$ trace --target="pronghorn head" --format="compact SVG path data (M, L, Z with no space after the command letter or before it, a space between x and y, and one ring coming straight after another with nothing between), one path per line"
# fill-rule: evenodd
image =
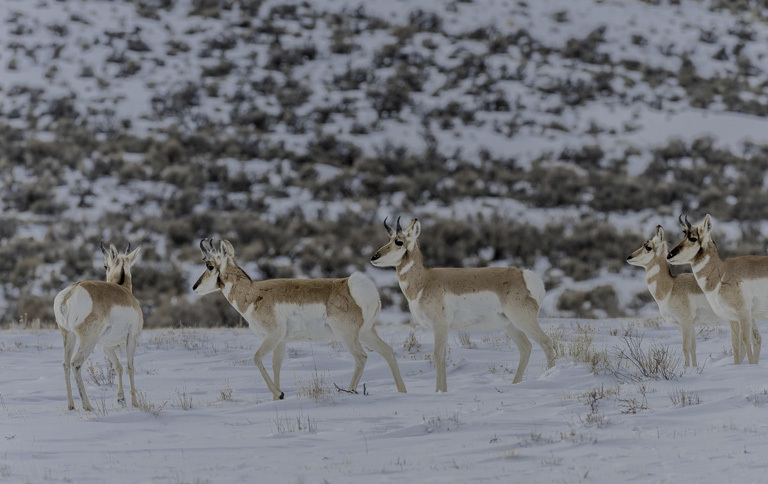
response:
M228 240L221 240L218 249L214 248L213 239L206 239L200 241L200 246L206 267L206 269L193 286L193 290L197 293L201 295L207 294L222 289L223 285L221 278L221 274L226 271L229 264L235 264L235 255L233 246Z
M655 261L662 260L667 257L667 242L665 238L663 226L657 225L655 234L652 238L645 242L642 246L627 257L627 262L632 265L643 267L645 268L655 263Z
M714 243L711 237L712 224L710 215L707 214L703 221L698 225L692 225L688 220L687 215L683 221L683 215L680 215L679 222L685 236L681 242L668 253L667 257L668 261L673 264L686 264L691 262L697 254Z
M384 225L390 238L389 242L374 253L371 259L371 263L377 267L394 267L398 265L407 252L411 251L416 247L417 241L421 231L421 226L419 220L414 218L406 229L402 229L400 225L400 218L398 218L396 225L396 229L392 229L384 220Z
M110 244L109 250L105 248L102 241L100 246L105 258L106 282L123 285L127 282L130 287L131 275L131 269L141 248L140 246L130 252L130 242L124 253L120 253L117 249L114 244Z

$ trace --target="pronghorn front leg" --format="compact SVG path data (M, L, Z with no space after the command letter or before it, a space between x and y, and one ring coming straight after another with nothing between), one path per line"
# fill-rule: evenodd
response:
M281 367L285 352L286 346L285 342L281 341L280 343L276 345L272 353L272 364L274 379L274 383L277 388L281 387L280 386L280 373Z
M755 319L752 320L753 324L752 328L753 340L752 339L753 347L753 352L755 360L755 364L759 362L759 358L761 351L761 344L762 340L761 335L758 328Z
M743 313L739 315L739 323L741 335L741 340L746 351L747 360L749 364L757 364L753 351L753 328L756 326L750 312L750 313Z
M273 394L273 400L284 399L284 394L276 385L266 370L263 364L263 359L266 355L274 350L282 341L284 335L279 333L271 333L265 338L260 346L255 353L254 358L254 362L261 373L269 389Z
M690 366L697 367L696 350L696 343L694 331L694 321L680 321L677 323L681 326L682 341L685 363L684 363L686 367Z
M436 392L447 392L447 383L446 364L448 329L449 324L446 320L444 323L437 323L433 324L434 342L434 354L433 356L436 369Z
M120 363L114 348L108 347L103 347L104 351L111 363L118 376L118 403L124 406L126 405L123 384L123 369Z
M743 345L742 341L740 324L738 320L734 321L728 321L731 328L731 337L733 353L734 364L738 365L742 363L745 354Z

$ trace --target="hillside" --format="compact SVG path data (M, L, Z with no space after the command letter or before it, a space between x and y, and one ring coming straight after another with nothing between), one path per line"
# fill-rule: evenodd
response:
M768 52L768 5L763 1L631 1L561 0L365 1L325 0L310 2L242 0L6 1L0 38L0 186L3 213L0 228L0 325L19 319L52 321L52 294L73 280L102 277L99 241L144 246L133 280L149 326L238 324L238 316L221 297L195 297L190 287L202 269L197 242L204 236L228 237L252 278L337 276L361 269L377 279L390 320L406 317L393 273L372 268L367 260L385 240L383 217L419 217L424 224L423 249L429 265L461 266L514 265L534 268L547 283L546 313L550 316L594 317L655 314L640 271L624 262L660 222L675 239L677 214L713 215L722 254L766 253L768 106L766 60Z

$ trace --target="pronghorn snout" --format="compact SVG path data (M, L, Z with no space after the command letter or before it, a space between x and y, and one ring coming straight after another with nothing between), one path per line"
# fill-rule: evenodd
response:
M376 252L375 252L371 258L371 261L374 261L380 258L380 255L378 251Z
M667 259L670 260L675 257L678 253L679 252L679 248L678 247L674 247L669 253L668 252Z

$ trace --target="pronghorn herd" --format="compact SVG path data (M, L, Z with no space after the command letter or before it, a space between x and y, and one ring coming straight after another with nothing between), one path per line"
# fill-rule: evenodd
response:
M376 287L371 279L358 271L343 279L282 279L255 281L238 265L232 243L222 239L216 247L213 240L203 239L199 245L206 268L192 288L199 295L220 291L262 340L253 359L275 400L285 398L280 388L280 370L287 342L340 340L354 358L355 368L347 391L355 393L368 359L363 344L381 355L389 364L398 392L407 392L392 348L379 337L374 327L382 304ZM543 280L530 270L502 267L468 269L460 268L426 268L418 242L422 224L416 218L403 230L399 217L394 228L383 222L390 240L372 255L371 264L382 268L393 267L415 323L433 329L437 392L447 392L446 361L448 332L459 330L488 331L502 328L519 349L519 360L513 383L521 382L531 354L531 338L544 350L549 368L556 364L553 343L538 323L545 290ZM754 317L768 318L768 256L743 257L721 260L711 235L712 223L709 215L696 227L681 215L680 222L685 238L669 252L663 228L658 225L654 236L626 258L630 264L645 268L647 285L664 319L681 327L685 365L697 366L694 326L730 322L734 363L758 363L762 341ZM118 402L125 404L121 366L115 350L121 346L126 349L132 404L137 405L134 381L134 354L143 322L142 312L132 292L131 269L141 248L130 251L130 244L123 254L112 245L108 250L101 246L105 259L106 281L80 281L67 286L54 299L54 311L64 342L64 368L69 410L74 409L70 378L72 366L84 410L91 410L81 375L82 366L97 344L101 345L118 374ZM673 276L669 264L690 264L694 273ZM272 376L265 370L263 358L272 353Z

